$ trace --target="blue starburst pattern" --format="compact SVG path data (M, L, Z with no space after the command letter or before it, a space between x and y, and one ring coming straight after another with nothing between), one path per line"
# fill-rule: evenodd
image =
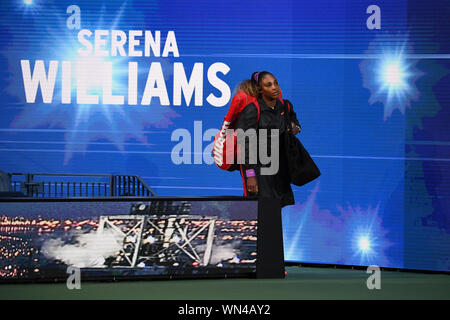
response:
M337 210L322 209L316 200L319 190L318 182L305 202L287 208L283 213L284 234L286 235L285 243L289 243L285 251L285 257L287 261L320 262L320 257L327 256L327 262L351 265L367 265L376 264L382 266L390 266L390 262L387 256L387 250L395 244L388 237L389 231L383 226L380 214L380 206L364 208L348 204L346 208L336 205Z
M369 100L369 104L381 103L384 107L384 120L386 121L393 113L396 109L405 115L406 108L411 106L411 101L419 99L419 92L415 85L415 81L424 74L416 68L418 60L414 58L411 46L407 43L408 36L403 34L391 35L387 33L378 36L369 44L369 48L366 52L367 56L360 64L360 68L362 75L363 87L369 89L371 94Z

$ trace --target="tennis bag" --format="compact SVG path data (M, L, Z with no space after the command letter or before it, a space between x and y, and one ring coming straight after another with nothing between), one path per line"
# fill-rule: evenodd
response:
M257 122L259 121L260 115L260 107L256 97L247 94L241 91L239 91L233 98L220 130L216 135L214 139L212 154L216 165L221 169L229 171L233 171L238 169L237 158L238 154L240 153L239 146L237 146L237 135L235 131L235 123L243 109L250 103L254 103L257 109ZM280 89L279 99L283 102ZM234 130L227 130L232 129Z
M319 169L302 143L291 132L287 132L284 136L285 153L287 161L288 171L289 178L291 183L297 186L302 186L318 178L321 174Z

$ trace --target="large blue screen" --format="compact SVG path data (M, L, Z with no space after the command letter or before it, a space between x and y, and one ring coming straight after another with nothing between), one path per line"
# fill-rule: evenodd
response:
M269 70L278 78L284 97L291 100L303 129L298 136L322 172L321 177L302 187L293 187L296 205L285 207L282 213L286 261L450 271L450 90L450 7L447 1L328 0L310 1L143 1L81 1L5 0L0 6L0 88L1 92L0 143L0 170L10 173L51 173L139 175L161 196L196 196L243 195L240 173L219 170L211 158L212 140L222 123L237 85L256 71Z

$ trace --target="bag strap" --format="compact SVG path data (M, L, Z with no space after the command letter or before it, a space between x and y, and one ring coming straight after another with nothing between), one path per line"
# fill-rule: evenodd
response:
M259 123L260 115L260 106L257 100L257 98L254 103L256 107L257 111L257 123Z
M287 104L288 108L288 113L292 112L291 111L291 105L289 101L287 100L282 100L281 98L281 100L283 103L283 105Z

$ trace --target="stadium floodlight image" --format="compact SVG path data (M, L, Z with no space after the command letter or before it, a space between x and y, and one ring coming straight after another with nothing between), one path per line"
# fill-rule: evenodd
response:
M119 215L117 216L101 216L97 233L100 237L106 230L111 230L116 233L123 246L117 256L109 263L111 267L143 267L155 265L171 265L175 267L188 264L205 266L209 264L213 243L216 217L204 217L192 215L167 215L163 216L151 215ZM204 250L200 254L198 247Z

